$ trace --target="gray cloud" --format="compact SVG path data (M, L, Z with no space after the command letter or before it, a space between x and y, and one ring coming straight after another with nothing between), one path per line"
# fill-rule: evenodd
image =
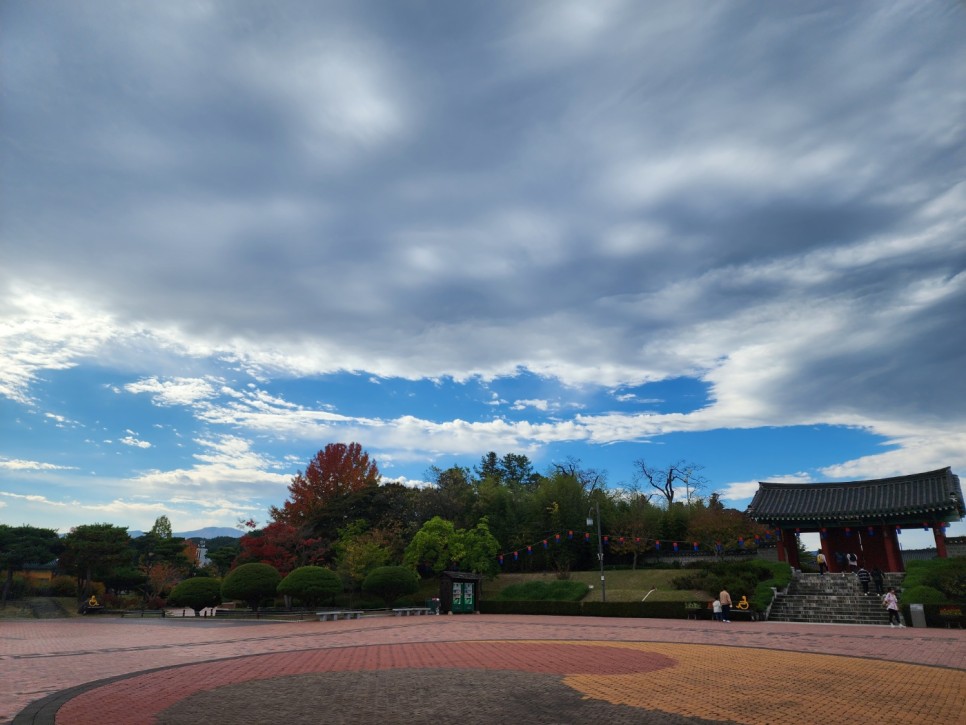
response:
M963 416L963 322L966 75L963 8L943 3L756 4L386 3L78 4L4 4L6 40L0 52L0 143L6 172L0 204L0 309L11 309L25 287L42 297L77 299L79 317L100 320L97 332L71 346L78 357L143 334L192 356L221 355L255 366L313 373L347 368L407 377L511 374L522 367L572 382L633 383L690 373L711 381L722 411L755 410L758 422L831 419L866 424ZM0 373L3 394L23 397L40 362L19 351Z

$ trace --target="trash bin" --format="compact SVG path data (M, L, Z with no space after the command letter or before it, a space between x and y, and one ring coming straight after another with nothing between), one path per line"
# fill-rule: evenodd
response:
M440 598L432 598L427 600L426 601L426 606L429 610L429 614L434 615L439 615L440 611Z
M912 625L914 627L926 628L927 626L924 610L924 604L910 604L910 613Z

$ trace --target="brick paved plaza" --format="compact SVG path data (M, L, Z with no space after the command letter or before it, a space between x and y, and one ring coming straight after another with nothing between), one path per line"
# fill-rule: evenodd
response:
M141 619L0 620L0 723L55 723L62 725L141 723L440 723L497 723L518 720L530 723L833 723L846 721L904 723L966 723L966 631L950 630L751 622L730 624L679 620L461 615L405 618L377 617L335 622L221 621L189 618Z

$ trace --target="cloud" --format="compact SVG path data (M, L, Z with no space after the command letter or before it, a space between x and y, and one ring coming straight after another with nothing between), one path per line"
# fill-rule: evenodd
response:
M58 431L95 424L56 402L55 384L98 370L105 390L150 400L159 415L178 415L200 458L167 463L130 477L153 492L172 485L181 496L241 486L240 507L255 502L258 482L276 491L285 468L262 445L359 438L399 463L496 450L535 452L560 443L603 445L685 433L815 424L854 427L889 441L882 451L825 467L823 475L857 477L963 463L966 340L958 333L966 303L966 239L964 15L956 6L843 4L822 8L693 3L658 5L618 1L435 6L388 14L367 4L251 6L46 3L16 14L0 67L6 102L1 148L12 184L0 198L0 402L45 413ZM493 382L533 375L571 392L509 387L469 410L419 408L419 397L391 411L283 392L287 383L355 373L389 390L400 381ZM666 403L627 390L683 377L705 384L710 399L695 412L635 413L584 408L588 390L610 392L620 404ZM162 443L111 430L95 434L140 449L138 459L161 453ZM20 462L10 454L3 469L41 471L51 464Z
M75 470L75 467L59 465L48 463L29 460L15 459L0 457L0 469L14 470L19 471L38 471L61 470Z

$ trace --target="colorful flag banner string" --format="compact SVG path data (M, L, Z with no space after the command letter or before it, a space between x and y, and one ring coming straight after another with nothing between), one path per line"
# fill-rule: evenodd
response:
M604 547L610 548L613 538L622 547L626 547L632 540L635 550L651 548L659 553L668 543L673 553L679 553L682 544L690 543L693 552L698 553L703 550L723 553L724 549L722 542L718 539L711 543L696 541L670 541L636 536L620 535L616 537L602 534L600 543ZM512 556L513 561L519 561L522 550L528 556L532 556L535 548L539 547L546 551L550 550L552 543L555 548L562 543L563 535L558 532L548 537L512 551L498 553L498 563L503 566L506 556ZM781 540L781 532L777 529L765 531L764 537L759 534L737 536L737 547L744 550L747 541L754 541L755 548L765 543ZM591 532L583 532L583 542L587 544L591 543L592 536ZM566 538L569 542L574 540L574 530L568 530Z

